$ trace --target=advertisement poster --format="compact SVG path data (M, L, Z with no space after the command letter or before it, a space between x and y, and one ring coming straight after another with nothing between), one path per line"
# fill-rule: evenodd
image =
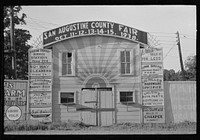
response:
M145 106L150 106L147 108L143 109L143 117L144 123L163 123L165 122L164 109L164 95L163 76L163 52L162 48L152 48L154 47L150 48L141 49L141 77L142 85L141 83L142 89L142 105Z
M143 105L148 106L159 106L163 105L164 107L164 91L143 91L142 102L143 100Z
M4 80L4 119L5 121L10 120L10 121L15 120L24 120L26 119L27 105L27 91L28 81L26 80Z
M163 78L161 77L154 78L150 78L146 77L148 78L142 78L142 89L145 90L158 90L163 89Z
M31 63L30 66L29 73L30 71L30 76L51 76L52 70L52 65L50 64L40 64L36 63L38 64Z
M30 91L51 91L52 89L52 79L31 79L29 80L30 84L29 87L30 85L29 89L30 87Z
M52 121L52 51L48 49L32 49L34 50L29 50L29 89L30 93L29 97L30 101L29 100L30 110L31 114L30 119L41 121Z
M152 108L147 108L143 109L144 123L165 123L164 108L165 107L150 107Z
M163 53L162 48L149 48L145 49L141 49L141 55L142 63L151 62L161 62L162 64L163 60Z
M52 108L50 107L47 107L43 108L31 108L30 111L30 119L32 120L45 121L49 122L52 121Z
M37 107L35 108L40 107L51 107L52 105L52 100L51 102L52 97L51 96L51 92L38 92L34 93L31 93L30 96L30 107L34 107L32 108Z
M159 75L163 75L163 71L162 64L158 63L154 64L156 63L152 64L142 64L141 70L142 72L142 76L158 75L161 76Z
M51 63L52 56L51 52L52 54L51 50L45 49L32 49L34 50L29 50L29 62L32 63Z

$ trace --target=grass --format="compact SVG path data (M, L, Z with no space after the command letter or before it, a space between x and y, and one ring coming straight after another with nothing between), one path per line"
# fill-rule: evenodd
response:
M105 130L131 130L141 130L156 131L160 131L162 130L167 131L186 130L196 130L196 122L191 122L187 121L179 123L173 124L155 124L151 123L147 124L137 123L122 123L111 125L113 126L103 127L89 126L84 124L84 123L76 121L72 121L70 120L66 122L47 123L43 123L35 121L31 121L15 122L5 122L4 125L4 132L13 131L24 131L43 130L100 130L98 129Z

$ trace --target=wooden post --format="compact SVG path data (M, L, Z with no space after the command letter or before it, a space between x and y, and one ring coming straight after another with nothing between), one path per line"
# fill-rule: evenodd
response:
M179 55L180 61L181 69L183 76L183 80L185 81L186 80L185 75L185 73L183 63L181 50L180 40L179 33L177 30L177 36L178 40L177 45L178 45Z
M98 126L98 109L97 111L98 107L98 92L97 88L95 88L96 94L96 126Z
M14 33L14 28L13 13L13 6L10 6L10 33L11 43L11 47L12 61L12 65L13 79L16 79L17 78L16 73L16 53L15 48Z

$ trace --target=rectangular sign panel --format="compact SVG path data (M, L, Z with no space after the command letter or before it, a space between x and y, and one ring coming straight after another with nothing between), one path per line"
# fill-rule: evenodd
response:
M6 121L8 120L13 121L20 120L24 120L26 119L27 105L27 93L28 81L26 80L4 80L4 120Z
M163 89L163 77L151 78L147 78L149 77L145 78L142 78L142 89L145 90L158 90Z
M51 62L52 57L52 53L51 50L45 49L32 49L34 50L29 50L29 62L32 63L46 63L50 62L51 64L52 60Z
M52 79L30 79L30 82L29 87L30 91L51 91L52 89Z
M52 65L50 64L37 64L39 63L35 64L31 63L29 67L29 70L30 76L51 76L52 72Z
M51 92L37 92L35 93L30 93L30 107L51 107L52 105L52 97Z
M43 33L43 45L45 45L45 46L55 42L60 41L71 38L80 36L95 35L105 35L118 37L123 38L134 41L143 42L141 43L147 44L147 32L140 31L140 30L123 25L112 22L104 21L89 21L87 22L81 22L70 24L51 30L47 31Z
M163 105L164 107L164 91L143 91L142 101L144 106L159 106Z
M143 111L143 115L144 123L163 123L165 122L164 109L164 98L163 79L163 52L162 48L144 48L146 49L141 49L141 71L142 91L142 102L143 106L149 106L149 107L144 109Z
M143 109L144 123L165 123L165 117L164 110L164 106L162 107L155 107L147 108Z
M52 51L47 49L35 49L33 50L29 50L29 88L30 94L29 99L31 115L30 119L32 119L40 121L52 121L52 73Z
M162 48L148 48L146 49L141 49L141 54L142 64L148 62L162 62L163 60L163 53Z
M45 108L31 108L30 111L30 115L31 113L30 118L32 120L45 121L49 122L52 121L52 107L47 107Z
M162 64L158 63L152 63L150 64L142 64L141 68L142 76L159 75L163 75L163 69Z

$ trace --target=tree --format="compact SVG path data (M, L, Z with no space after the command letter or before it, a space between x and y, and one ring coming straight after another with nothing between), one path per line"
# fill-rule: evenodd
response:
M31 46L27 44L28 40L30 40L31 36L29 32L29 31L22 29L16 29L15 27L14 34L15 40L16 58L16 65L17 79L27 79L28 71L28 50ZM4 9L4 50L10 50L11 46L10 45L10 6L5 6ZM4 54L4 78L9 79L13 79L11 64L12 64L11 61L12 54L10 53L9 53ZM22 9L21 6L14 6L13 9L13 14L14 12L13 19L14 25L19 25L19 24L23 25L27 23L25 21L24 19L26 16L27 15L23 13L21 17L20 18L18 14L21 9Z
M197 80L196 79L196 54L195 56L191 56L187 57L187 58L185 62L185 74L186 80L193 81Z

